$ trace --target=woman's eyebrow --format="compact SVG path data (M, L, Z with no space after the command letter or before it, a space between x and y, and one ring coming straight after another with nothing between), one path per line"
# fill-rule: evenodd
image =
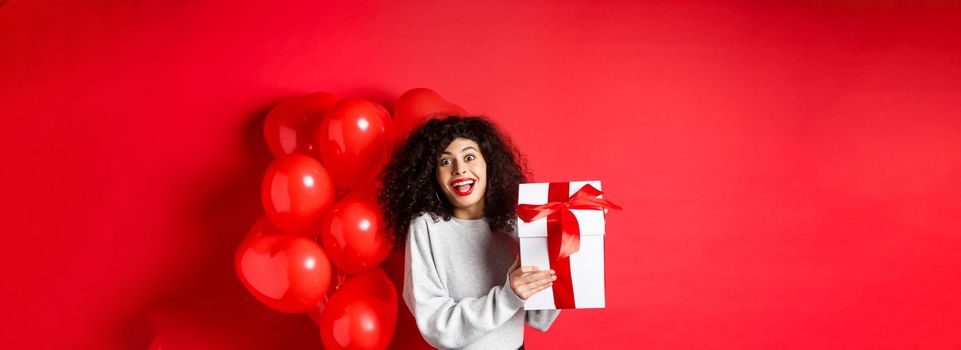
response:
M468 150L469 149L474 149L476 151L478 150L472 146L468 146L463 149L462 149L461 153ZM447 151L444 151L443 154L446 154L451 155L453 154Z

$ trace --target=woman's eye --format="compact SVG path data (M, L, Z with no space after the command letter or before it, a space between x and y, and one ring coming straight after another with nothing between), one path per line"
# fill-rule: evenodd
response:
M441 165L446 165L450 163L450 160L446 159L442 159L440 162Z
M472 155L468 155L468 156L464 158L468 160L469 162L469 160L473 160L476 158Z

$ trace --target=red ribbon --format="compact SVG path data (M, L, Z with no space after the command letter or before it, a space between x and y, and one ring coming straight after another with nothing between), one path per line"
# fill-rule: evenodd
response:
M525 204L519 204L516 209L518 217L527 222L535 221L547 216L549 262L556 273L557 279L552 287L554 295L555 305L558 309L569 308L576 308L573 292L573 286L571 278L569 256L579 251L580 244L580 232L578 222L571 209L593 210L622 209L623 208L603 198L596 198L604 193L588 184L584 186L572 195L569 195L569 182L550 182L548 193L548 203L539 205Z

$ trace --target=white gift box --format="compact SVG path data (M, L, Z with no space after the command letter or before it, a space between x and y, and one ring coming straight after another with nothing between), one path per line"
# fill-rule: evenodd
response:
M570 276L576 308L605 308L604 254L605 210L571 209L571 213L576 217L580 233L580 249L569 257ZM519 217L517 221L517 230L520 243L520 257L522 266L537 266L543 269L552 268L548 251L548 218L544 217L527 223ZM520 183L518 204L542 205L548 202L550 183ZM525 303L525 310L559 309L555 304L555 285L532 295ZM601 191L600 181L570 181L568 196L572 195L584 186L588 184ZM558 281L563 277L558 274Z

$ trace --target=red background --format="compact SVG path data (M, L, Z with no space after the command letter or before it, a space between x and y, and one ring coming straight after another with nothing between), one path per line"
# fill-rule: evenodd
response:
M527 329L526 342L533 348L627 347L656 349L877 348L958 348L961 344L959 199L961 167L961 7L933 1L924 7L906 7L895 1L704 4L528 1L449 5L445 2L352 2L108 1L13 1L0 6L0 99L4 238L0 347L145 348L157 334L167 348L318 348L317 330L306 316L278 314L257 303L241 286L230 266L235 247L260 213L259 180L270 159L259 132L266 110L284 99L314 91L369 98L391 107L402 91L427 86L474 113L489 115L509 131L530 160L537 181L601 179L610 198L627 209L608 216L607 309L565 311L546 335ZM418 336L402 328L403 340Z

